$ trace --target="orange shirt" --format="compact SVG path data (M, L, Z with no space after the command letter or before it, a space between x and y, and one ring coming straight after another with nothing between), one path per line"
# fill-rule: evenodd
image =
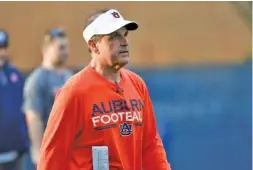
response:
M48 122L42 143L40 160L38 164L38 170L92 170L92 146L108 146L110 170L148 170L170 170L170 166L167 160L163 145L157 131L155 117L152 104L145 84L139 76L132 72L126 69L121 69L120 73L122 78L120 84L117 85L102 77L89 66L84 69L72 77L64 86L57 95Z

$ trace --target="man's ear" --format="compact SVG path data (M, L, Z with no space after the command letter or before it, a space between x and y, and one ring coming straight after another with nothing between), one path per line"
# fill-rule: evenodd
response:
M92 52L97 53L99 53L99 48L98 50L97 43L93 40L89 40L88 43L88 45Z

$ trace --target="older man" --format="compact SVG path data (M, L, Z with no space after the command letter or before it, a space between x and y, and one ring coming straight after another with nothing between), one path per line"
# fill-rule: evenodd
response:
M89 65L69 80L60 91L57 96L52 110L50 116L41 147L41 157L37 170L110 170L170 170L170 166L167 160L164 148L157 130L154 112L147 88L144 82L139 76L123 67L129 63L129 49L127 37L129 32L138 29L137 23L124 20L120 13L114 9L97 11L89 17L83 34L91 54L91 61Z

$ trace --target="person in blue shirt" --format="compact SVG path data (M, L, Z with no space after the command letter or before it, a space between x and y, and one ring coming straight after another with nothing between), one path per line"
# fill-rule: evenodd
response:
M19 70L13 66L10 62L9 43L9 38L8 33L4 30L0 28L0 170L20 170L22 166L22 157L29 149L29 140L28 133L25 121L25 115L22 111L22 106L23 90L24 80Z

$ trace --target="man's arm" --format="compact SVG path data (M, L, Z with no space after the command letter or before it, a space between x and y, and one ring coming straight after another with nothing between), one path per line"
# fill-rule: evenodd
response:
M170 165L167 161L167 159L164 147L157 129L156 121L153 106L147 89L145 86L144 90L145 95L143 119L144 121L144 128L143 149L143 166L144 170L171 170Z
M31 142L31 152L32 162L36 165L38 161L39 157L39 155L40 145L42 140L44 128L43 122L42 122L40 117L38 113L37 112L32 110L28 110L27 112L26 110L26 117L28 128L28 130Z
M82 118L80 113L83 113L81 108L83 104L77 96L71 89L67 88L62 88L59 92L56 97L48 122L44 135L41 147L40 154L40 159L38 163L37 170L68 170L69 162L71 158L70 151L74 142L76 135L82 131L84 123L84 119Z
M44 107L43 88L43 82L41 81L41 77L37 75L31 75L27 80L25 83L24 90L24 99L23 108L26 115L27 124L28 126L28 130L31 142L31 154L32 160L34 164L38 164L37 163L39 156L39 152L40 146L42 139L44 130L44 126L42 118Z

